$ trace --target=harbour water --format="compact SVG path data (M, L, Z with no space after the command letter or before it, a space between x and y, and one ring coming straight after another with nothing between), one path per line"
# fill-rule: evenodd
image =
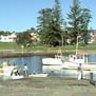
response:
M30 57L22 57L8 58L0 58L0 64L1 64L5 61L7 61L9 65L13 65L16 64L20 69L21 71L21 73L25 63L26 64L27 64L29 70L29 74L36 73L42 73L42 56L32 56Z
M77 75L76 70L75 71L71 70L57 70L53 71L47 70L43 70L42 64L42 60L43 56L32 56L30 57L22 57L8 58L0 58L0 64L1 64L5 61L7 61L9 65L13 65L14 64L18 65L21 69L22 70L24 66L24 64L27 64L29 70L29 74L36 73L47 73L51 76L66 77L72 77L77 78L78 73ZM92 64L96 64L96 55L88 55L87 58L89 63ZM88 78L89 78L89 74L88 74L86 75L84 76Z
M88 55L88 62L92 64L92 63L95 64L96 64L96 54L90 54L92 55Z

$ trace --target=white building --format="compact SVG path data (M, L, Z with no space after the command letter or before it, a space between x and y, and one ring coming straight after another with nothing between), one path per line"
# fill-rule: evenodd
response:
M94 43L95 42L95 38L96 36L94 32L91 32L90 34L90 38L88 42L90 44Z
M5 36L3 35L0 36L0 42L15 42L16 34L14 32L13 34Z
M31 33L31 40L34 42L40 41L39 35L36 33Z

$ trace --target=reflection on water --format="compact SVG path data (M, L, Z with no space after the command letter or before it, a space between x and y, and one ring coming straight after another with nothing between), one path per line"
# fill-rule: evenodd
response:
M11 58L1 58L0 60L0 64L2 64L2 62L6 60L6 62L7 60L10 65L17 64L21 69L21 71L24 65L24 64L28 64L27 65L29 69L29 74L34 73L47 73L51 76L65 77L63 78L67 77L71 77L72 79L72 77L77 78L78 73L75 69L75 71L71 70L53 70L55 71L49 70L43 70L42 67L42 57L44 56L33 56L29 57L25 57ZM88 55L88 62L95 62L94 64L96 64L96 59L96 55ZM84 76L88 78L89 78L89 73L86 75L85 73Z

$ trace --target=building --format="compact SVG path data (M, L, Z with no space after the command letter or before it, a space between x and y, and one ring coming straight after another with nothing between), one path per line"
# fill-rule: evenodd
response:
M39 35L36 33L31 33L31 38L32 42L35 42L40 41Z
M16 37L17 37L15 33L10 34L12 35L6 35L8 36L1 35L0 38L0 42L15 42Z
M90 44L95 43L96 41L96 30L92 30L90 33L90 38L88 42Z

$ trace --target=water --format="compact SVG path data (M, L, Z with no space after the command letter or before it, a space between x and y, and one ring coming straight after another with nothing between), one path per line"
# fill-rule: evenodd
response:
M10 65L17 64L21 69L22 70L24 66L24 64L27 64L29 70L29 74L36 73L49 73L50 76L55 76L62 77L66 78L64 77L72 77L77 78L78 73L76 72L78 71L74 71L70 70L71 71L67 70L58 70L52 71L48 70L44 71L42 68L42 57L44 56L32 56L30 57L26 57L12 58L1 58L0 60L0 64L2 64L2 62L7 61ZM87 56L88 58L88 62L94 64L96 64L96 59L96 55L89 55ZM85 76L89 78L89 75L85 75ZM93 63L94 61L95 63Z
M88 55L88 62L91 63L96 64L96 54L90 54L92 55Z
M40 56L33 56L29 57L25 57L13 58L4 58L2 59L1 57L0 62L1 65L4 61L7 61L9 65L14 65L15 64L19 66L19 69L20 67L22 71L23 68L25 63L26 64L27 64L29 70L29 74L34 73L42 73L42 57Z

